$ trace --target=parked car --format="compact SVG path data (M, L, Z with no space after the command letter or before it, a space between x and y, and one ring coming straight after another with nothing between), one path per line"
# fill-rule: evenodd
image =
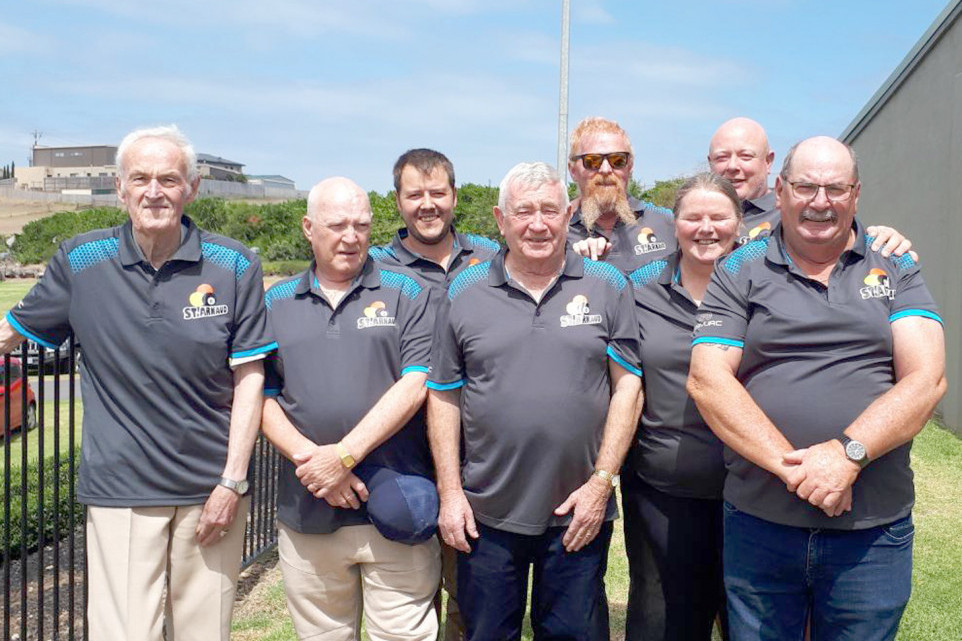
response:
M27 380L23 373L21 362L19 358L9 358L9 379L6 374L6 363L0 358L0 414L3 414L4 434L10 434L19 429L23 426L23 415L22 406L23 398L22 387L27 384L26 394L27 401L26 422L27 431L37 426L37 407L34 393L27 383ZM3 410L6 404L5 397L9 397L10 412L9 419Z
M69 358L70 346L70 341L66 340L55 350L44 347L44 371L49 373L54 371L56 363L56 353L60 354L60 373L68 373L70 370L70 362ZM40 347L34 340L28 340L27 369L30 372L38 371L38 367L40 360ZM79 367L79 360L80 356L79 345L75 345L76 352L75 365L75 369Z

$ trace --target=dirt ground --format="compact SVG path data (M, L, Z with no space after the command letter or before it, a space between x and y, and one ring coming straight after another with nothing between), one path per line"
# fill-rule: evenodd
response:
M52 213L60 211L73 211L81 207L74 203L62 203L27 201L17 201L0 199L0 235L8 235L20 233L24 225L32 221L45 217Z

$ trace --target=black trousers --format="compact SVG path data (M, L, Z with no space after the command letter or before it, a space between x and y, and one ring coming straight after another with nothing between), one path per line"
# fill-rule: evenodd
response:
M627 610L626 641L709 641L716 616L720 618L723 638L728 639L722 567L723 517L721 500L676 497L654 488L630 472L622 476L625 543L629 564L630 583Z

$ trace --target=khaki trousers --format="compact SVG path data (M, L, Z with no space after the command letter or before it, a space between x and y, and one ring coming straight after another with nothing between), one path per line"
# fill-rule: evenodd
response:
M202 549L193 536L204 505L131 508L87 507L88 626L90 639L98 641L162 641L166 622L166 641L228 641L237 579L240 569L246 520L251 501L248 496L239 503L237 517L225 536L218 542Z
M373 525L344 526L332 534L301 534L279 523L279 554L289 609L297 635L301 640L350 641L360 638L360 623L362 611L366 620L366 632L371 641L434 641L439 627L432 602L440 577L440 558L438 541L435 537L414 546L390 541L381 536Z

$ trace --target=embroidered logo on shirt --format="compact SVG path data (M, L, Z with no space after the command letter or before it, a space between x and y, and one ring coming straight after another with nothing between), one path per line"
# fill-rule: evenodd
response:
M193 320L227 315L229 312L229 307L225 304L217 304L214 288L209 284L204 283L200 285L189 295L188 299L189 305L183 308L183 318L186 320Z
M699 328L706 327L722 327L722 320L714 320L711 313L701 313L696 316L696 323L695 328L696 332Z
M750 230L747 235L739 236L737 243L738 245L742 245L752 241L767 237L771 234L772 224L766 221L761 223Z
M601 324L604 318L599 314L590 314L590 309L587 297L579 294L574 296L572 300L567 304L565 309L568 314L560 316L560 321L561 327L568 327L586 325Z
M390 316L385 303L381 301L374 301L369 306L364 309L364 316L357 319L357 329L363 329L384 326L396 326L396 320L394 316Z
M665 242L659 242L652 228L644 227L640 231L637 237L638 244L634 246L634 251L635 255L640 255L656 251L666 250L667 246Z
M868 286L859 289L862 300L874 298L883 298L894 299L895 289L890 286L890 278L884 270L879 268L873 268L865 278L863 282Z

